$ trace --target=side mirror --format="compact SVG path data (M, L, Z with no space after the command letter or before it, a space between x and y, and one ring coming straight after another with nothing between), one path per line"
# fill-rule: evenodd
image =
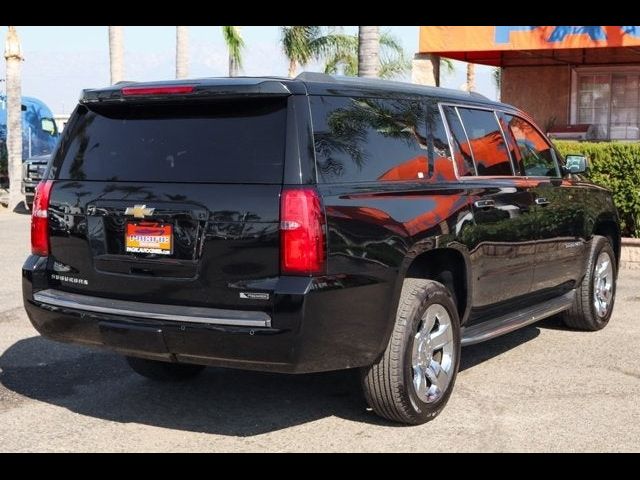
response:
M588 166L587 158L583 155L577 154L572 154L565 157L565 167L568 173L575 174L586 173Z

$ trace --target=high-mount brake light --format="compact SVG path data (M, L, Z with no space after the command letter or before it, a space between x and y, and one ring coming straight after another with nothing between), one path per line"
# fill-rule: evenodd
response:
M125 87L121 90L123 96L153 96L172 95L189 94L194 92L196 86L190 85L173 85L175 86L139 87L135 86L131 87Z

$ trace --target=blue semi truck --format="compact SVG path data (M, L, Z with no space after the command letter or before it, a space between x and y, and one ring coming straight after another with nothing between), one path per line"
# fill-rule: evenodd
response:
M53 114L47 105L40 100L32 97L22 97L22 130L23 142L22 157L23 161L33 157L49 155L53 150L59 138L59 134ZM8 164L6 143L7 139L7 104L5 96L0 95L0 187L8 187Z

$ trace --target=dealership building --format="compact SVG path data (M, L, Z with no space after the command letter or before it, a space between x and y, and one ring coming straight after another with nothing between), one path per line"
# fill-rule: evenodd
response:
M640 140L640 26L421 26L420 31L419 51L414 61L413 81L430 84L439 84L438 64L441 57L502 68L500 83L501 100L519 107L530 113L541 127L557 136L605 140Z

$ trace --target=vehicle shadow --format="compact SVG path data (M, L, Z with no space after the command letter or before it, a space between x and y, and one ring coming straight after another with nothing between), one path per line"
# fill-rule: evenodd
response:
M462 349L461 359L459 371L463 371L474 367L479 364L504 353L534 339L540 335L539 324L536 323L488 341L478 344L467 346Z
M241 437L257 435L334 416L356 421L382 425L390 425L367 409L359 389L356 370L302 375L287 375L216 368L208 368L196 378L185 382L159 383L144 378L132 372L122 356L77 346L61 344L39 337L32 337L13 344L0 358L0 383L6 388L21 395L40 401L63 407L80 414L117 422L138 423L180 430Z
M536 323L537 326L544 329L555 330L572 331L573 329L564 324L561 315L556 315L544 319Z
M287 375L208 367L199 377L188 381L172 383L157 383L139 376L131 371L122 356L78 346L62 344L37 336L18 341L0 356L0 385L23 396L62 407L82 415L123 423L137 423L179 430L240 437L250 437L334 416L353 421L386 426L398 425L380 418L367 408L360 390L358 370L299 375ZM529 327L492 341L463 349L461 370L466 370L536 337L540 333L536 327Z
M27 206L25 201L20 201L13 210L13 212L18 214L25 215L31 215L31 211Z

